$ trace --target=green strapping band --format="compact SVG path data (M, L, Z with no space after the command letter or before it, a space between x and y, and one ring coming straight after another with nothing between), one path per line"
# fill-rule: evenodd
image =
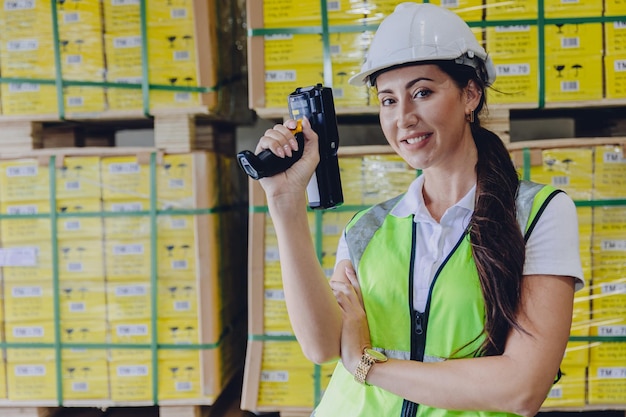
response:
M158 405L158 326L157 319L158 291L157 287L158 283L158 267L157 236L158 232L157 211L157 185L156 154L154 151L150 156L150 244L151 262L150 267L151 295L151 353L153 373L152 374L152 385L153 403ZM142 0L143 5L146 0Z
M297 341L295 335L277 335L257 334L248 334L248 341L284 341L282 342L291 341Z
M134 211L110 212L103 211L95 212L82 212L62 213L56 212L55 215L57 218L93 218L126 217L146 217L152 213L148 210ZM226 206L218 206L214 208L198 209L178 209L156 210L157 216L180 215L203 215L214 214L244 209L243 205L240 207L233 205ZM36 213L34 214L0 214L0 219L21 219L44 218L49 218L51 213Z
M323 51L323 63L324 67L323 71L324 75L324 84L327 86L333 86L333 75L331 55L330 48L330 42L328 29L329 27L327 7L327 0L320 0L321 12L322 33Z
M538 86L539 93L538 102L538 108L545 108L546 81L545 72L545 37L544 4L544 0L538 0L537 4L538 6L538 19L537 23L538 35L538 73L539 71Z
M142 90L143 112L146 117L151 117L150 110L150 97L149 80L148 57L147 27L147 19L146 0L140 0L140 16L141 46L142 79Z
M50 2L53 32L53 41L55 73L55 81L57 100L59 118L62 120L65 119L65 110L64 95L62 77L62 68L59 33L58 16L56 5L56 2Z
M59 405L63 404L63 386L61 344L61 333L60 296L59 270L57 225L56 208L56 156L52 155L49 161L49 194L50 216L52 261L53 283L53 303L54 335L55 361L56 365L56 386L57 402Z
M530 149L528 148L524 148L523 151L523 179L527 181L530 181L531 160L531 156Z

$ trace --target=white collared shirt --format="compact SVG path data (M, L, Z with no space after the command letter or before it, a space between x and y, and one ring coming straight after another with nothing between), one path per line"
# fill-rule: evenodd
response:
M406 194L392 210L391 215L405 217L413 214L416 225L416 246L413 293L415 310L424 312L430 285L438 269L453 249L467 228L474 209L475 186L460 200L445 211L439 222L435 221L426 207L422 191L425 177L420 176L411 183ZM526 245L526 259L523 271L524 275L542 274L571 276L577 279L576 289L580 289L584 284L579 252L577 218L574 202L564 193L559 193L550 202L539 219ZM336 262L350 258L344 232L338 245Z

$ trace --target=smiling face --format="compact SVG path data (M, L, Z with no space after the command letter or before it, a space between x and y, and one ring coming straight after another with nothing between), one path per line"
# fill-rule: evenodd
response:
M461 164L476 164L476 151L469 123L465 116L478 106L482 92L474 81L470 81L466 87L461 89L450 76L435 64L422 64L396 68L382 73L375 79L380 105L380 121L382 129L390 145L408 164L417 169L439 168L446 170L453 170Z

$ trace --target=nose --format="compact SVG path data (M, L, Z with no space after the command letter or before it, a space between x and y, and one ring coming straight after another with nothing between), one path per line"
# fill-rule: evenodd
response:
M404 102L399 106L398 111L399 111L398 118L398 127L404 129L412 127L417 124L419 119L416 106L411 102Z

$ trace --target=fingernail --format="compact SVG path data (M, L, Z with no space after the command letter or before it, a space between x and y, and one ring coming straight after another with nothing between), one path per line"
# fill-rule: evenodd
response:
M284 146L283 144L284 151L287 156L292 156L291 148L289 144L285 144Z
M275 154L280 157L283 158L285 157L285 154L281 146L275 150Z
M297 151L299 147L298 146L298 142L294 139L290 139L289 142L291 146L291 148L295 151Z

